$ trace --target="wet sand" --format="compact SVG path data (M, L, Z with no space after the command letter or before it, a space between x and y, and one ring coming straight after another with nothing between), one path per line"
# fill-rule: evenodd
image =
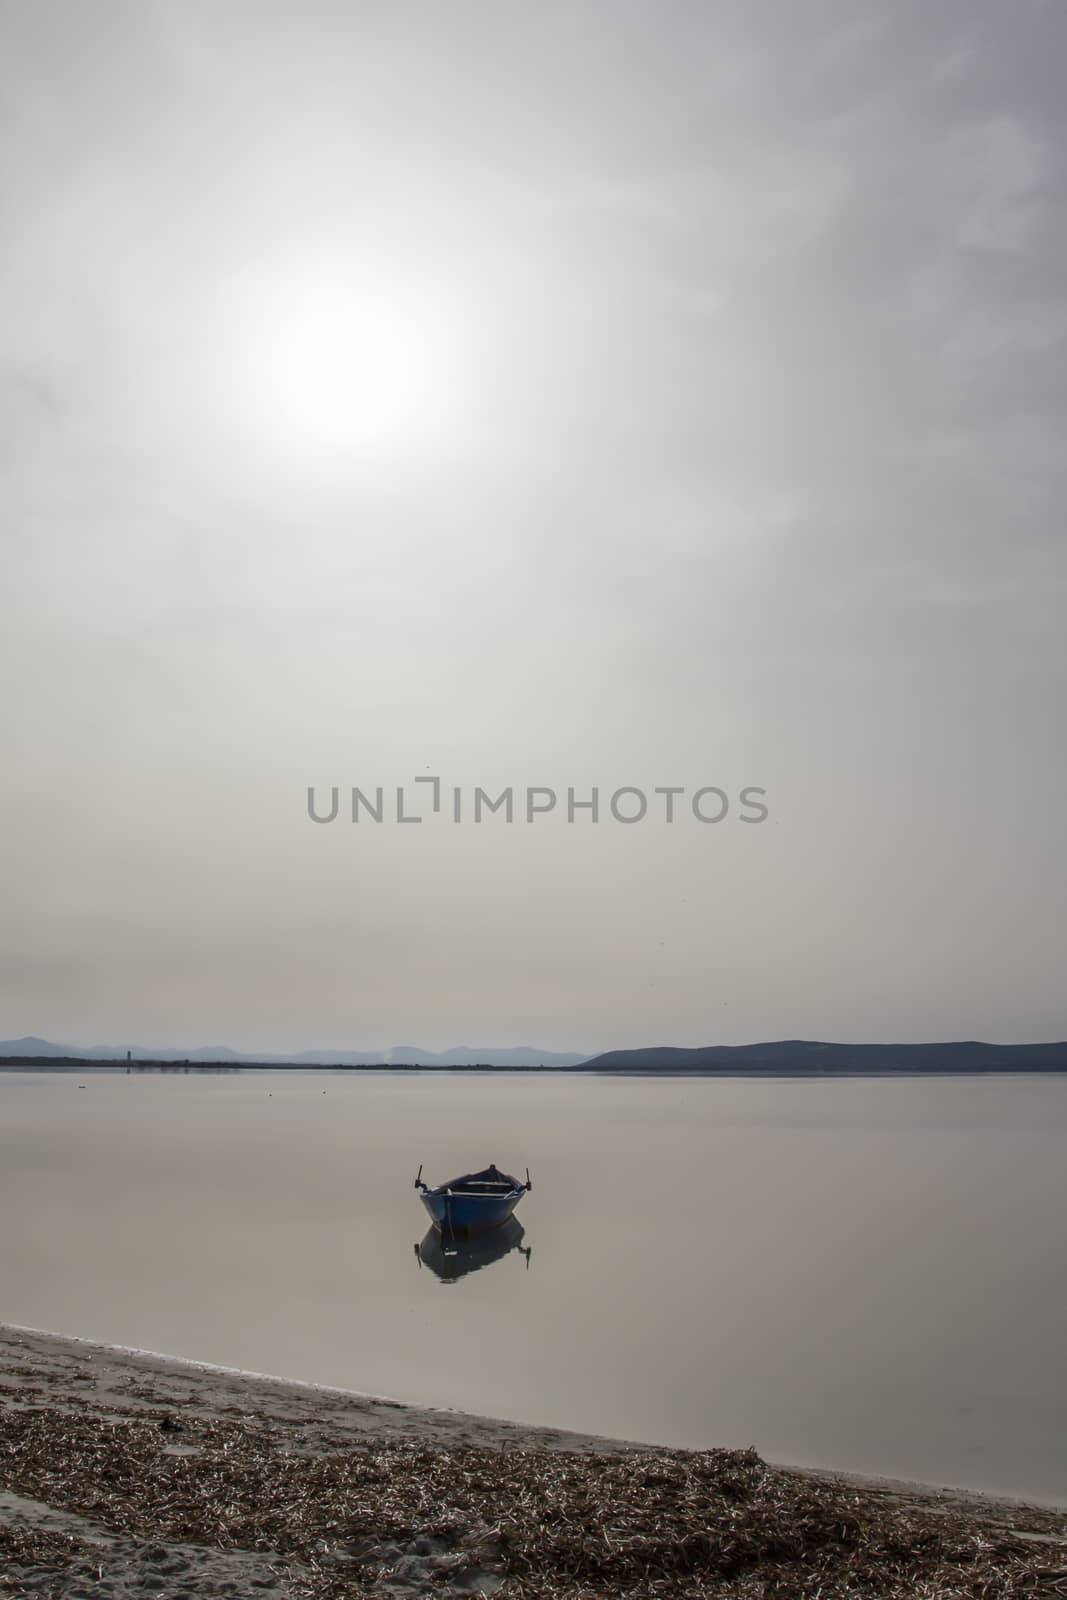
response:
M197 1596L477 1595L752 1595L782 1593L782 1573L770 1558L729 1569L708 1529L727 1518L737 1550L759 1529L781 1514L784 1536L805 1524L810 1547L795 1550L797 1595L817 1592L805 1568L850 1582L856 1594L970 1594L963 1571L970 1560L987 1596L1067 1595L1067 1513L962 1491L766 1466L752 1451L681 1452L400 1403L384 1398L219 1368L0 1324L0 1594L174 1600ZM659 1494L665 1525L674 1529L644 1577L608 1576L604 1552L583 1576L562 1555L555 1528L564 1512L544 1495L562 1473L590 1523L637 1517L642 1495ZM470 1506L495 1458L511 1485L488 1520L471 1519ZM671 1564L693 1520L705 1553L674 1574ZM522 1539L502 1536L499 1511L525 1499ZM426 1510L411 1514L411 1493L430 1480L445 1483ZM226 1497L255 1478L260 1487L240 1512ZM909 1579L900 1566L909 1544L926 1565ZM648 1538L632 1519L618 1550ZM545 1570L538 1571L538 1533L545 1535ZM218 1490L217 1527L204 1517ZM327 1518L330 1505L342 1505L346 1519ZM692 1471L706 1472L692 1499ZM453 1482L462 1516L448 1505ZM277 1493L280 1479L303 1486ZM833 1527L852 1527L843 1544Z

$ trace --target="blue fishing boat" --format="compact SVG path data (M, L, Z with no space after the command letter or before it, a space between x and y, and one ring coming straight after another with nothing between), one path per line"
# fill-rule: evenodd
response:
M528 1168L525 1184L491 1165L482 1171L467 1174L435 1187L430 1187L421 1180L421 1165L414 1185L420 1192L420 1197L434 1224L446 1239L498 1227L509 1219L522 1195L532 1188Z

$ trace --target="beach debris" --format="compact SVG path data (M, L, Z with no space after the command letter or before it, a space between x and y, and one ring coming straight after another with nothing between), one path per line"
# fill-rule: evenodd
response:
M288 1594L319 1600L424 1592L444 1598L497 1591L501 1600L806 1600L1047 1600L1067 1595L1067 1514L975 1506L917 1497L909 1503L885 1490L770 1467L752 1450L675 1451L637 1448L606 1452L405 1442L295 1450L283 1424L251 1413L198 1415L196 1455L173 1455L161 1437L169 1410L102 1416L86 1407L0 1406L0 1488L90 1520L115 1539L245 1554L284 1572ZM32 1531L20 1530L13 1550L0 1545L0 1574L33 1558ZM85 1554L49 1536L39 1564L68 1565Z

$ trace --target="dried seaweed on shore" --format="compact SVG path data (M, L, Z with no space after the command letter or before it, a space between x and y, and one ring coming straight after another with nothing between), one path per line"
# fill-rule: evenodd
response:
M13 1524L0 1524L0 1595L4 1592L6 1575L15 1566L49 1566L63 1568L84 1555L86 1547L72 1536L36 1527L24 1520Z
M1043 1600L1067 1595L1067 1519L1046 1516L1042 1544L981 1515L900 1508L875 1492L767 1467L754 1452L621 1451L609 1454L389 1443L314 1455L295 1453L285 1430L254 1419L195 1418L181 1434L190 1453L170 1453L163 1413L108 1419L39 1407L0 1410L0 1483L16 1492L91 1519L124 1536L285 1555L307 1567L311 1592L325 1600L373 1592L395 1551L419 1544L433 1551L433 1581L445 1589L460 1562L505 1581L499 1594L524 1600L651 1600L662 1595L714 1600L847 1600Z

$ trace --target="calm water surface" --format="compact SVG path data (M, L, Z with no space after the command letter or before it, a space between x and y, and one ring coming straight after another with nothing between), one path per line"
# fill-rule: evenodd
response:
M454 1075L44 1076L0 1072L0 1320L515 1419L687 1446L754 1445L768 1459L951 1483L1067 1503L1067 1270L1067 1079L1054 1077L761 1082ZM421 1160L431 1183L492 1161L509 1171L531 1166L535 1188L520 1205L521 1248L447 1282L415 1253L427 1221L411 1184Z

